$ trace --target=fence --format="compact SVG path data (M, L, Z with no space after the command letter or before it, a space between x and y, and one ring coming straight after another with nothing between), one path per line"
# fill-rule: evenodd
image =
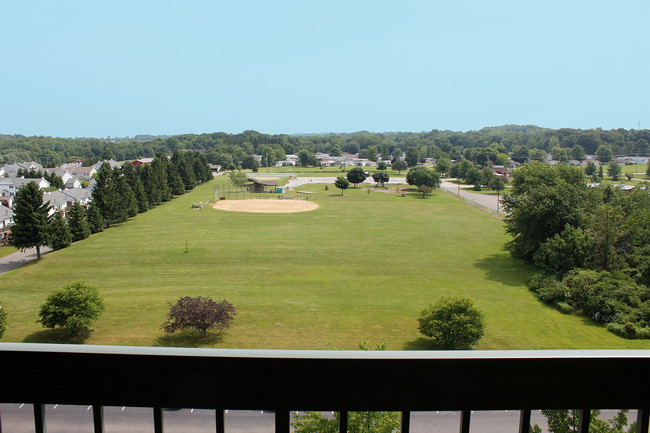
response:
M215 410L217 433L225 433L224 409L266 409L275 411L275 432L290 433L290 410L335 410L344 415L349 411L384 410L402 411L402 433L409 433L411 411L461 410L460 433L470 432L472 410L521 410L519 433L529 433L531 409L581 408L580 432L588 433L591 408L637 408L637 433L648 432L650 396L646 389L650 381L650 350L595 351L291 351L90 346L0 343L0 355L4 371L0 393L0 401L8 403L26 402L34 404L35 433L44 432L46 423L44 405L53 403L92 406L95 432L104 432L103 406L152 407L155 433L164 431L163 408L202 408ZM347 417L341 415L340 432L347 432Z

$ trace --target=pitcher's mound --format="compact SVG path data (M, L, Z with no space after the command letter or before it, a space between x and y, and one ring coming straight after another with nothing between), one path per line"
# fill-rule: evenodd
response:
M318 208L320 206L313 202L302 200L257 199L250 200L222 200L215 203L212 208L222 210L236 212L269 213L291 213L311 211Z

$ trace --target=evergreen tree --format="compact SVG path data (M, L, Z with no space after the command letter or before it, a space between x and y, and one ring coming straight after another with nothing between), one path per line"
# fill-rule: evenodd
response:
M91 232L89 224L87 218L86 214L82 205L77 202L75 202L71 208L69 215L68 225L70 229L72 236L72 241L74 242L88 238Z
M72 235L67 223L63 217L62 213L59 211L55 213L49 226L49 235L48 244L54 251L68 247L72 242Z
M91 233L96 233L100 232L104 230L104 226L105 224L100 211L98 207L92 202L86 213L86 215Z
M183 181L181 175L173 170L171 170L172 172L170 177L172 181L171 189L174 195L180 195L184 194L187 187Z
M195 188L197 181L197 177L195 174L192 164L192 154L188 152L181 152L177 150L172 156L172 162L181 178L185 190L191 190ZM175 195L180 195L176 192L174 192Z
M128 182L127 178L123 174L121 169L117 168L113 170L113 182L116 193L115 194L119 203L119 207L123 211L118 215L116 215L117 219L116 222L121 222L125 221L127 217L133 217L137 215L139 209L136 198Z
M138 213L142 213L147 211L149 207L148 200L141 177L140 172L141 171L140 166L135 167L129 163L122 166L122 171L129 185L130 185L137 204Z
M48 244L49 211L51 208L49 201L43 204L43 193L35 182L29 182L18 191L13 207L14 213L14 225L12 228L12 244L18 249L36 247L37 255L37 259L40 259L40 247Z
M205 155L200 153L194 153L193 164L196 179L200 182L205 182L210 181L213 177L212 172L210 168L209 163Z

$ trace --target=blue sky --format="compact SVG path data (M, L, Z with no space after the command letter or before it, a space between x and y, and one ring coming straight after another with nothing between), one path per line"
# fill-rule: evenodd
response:
M532 124L554 128L623 128L650 127L650 3L646 1L475 1L471 0L411 1L282 1L208 1L36 0L2 2L0 34L0 133L73 137L224 132L237 133L250 128L265 133L424 131L433 129L472 130L503 124Z

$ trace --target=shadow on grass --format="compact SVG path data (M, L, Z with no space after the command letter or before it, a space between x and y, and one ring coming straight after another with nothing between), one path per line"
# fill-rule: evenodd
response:
M155 339L152 346L167 347L190 347L195 348L207 346L212 346L222 341L223 337L221 333L208 333L206 337L200 337L198 331L183 331L172 334L166 334Z
M520 286L525 285L533 271L532 267L525 264L520 260L512 258L507 252L503 252L479 259L473 266L484 271L486 279L510 286Z
M92 332L88 330L77 335L70 335L69 332L61 328L57 328L55 329L49 329L32 333L25 338L22 342L29 343L44 343L67 344L84 344Z
M428 338L421 337L417 339L406 343L405 343L402 350L451 350L448 348L446 348L439 344Z

